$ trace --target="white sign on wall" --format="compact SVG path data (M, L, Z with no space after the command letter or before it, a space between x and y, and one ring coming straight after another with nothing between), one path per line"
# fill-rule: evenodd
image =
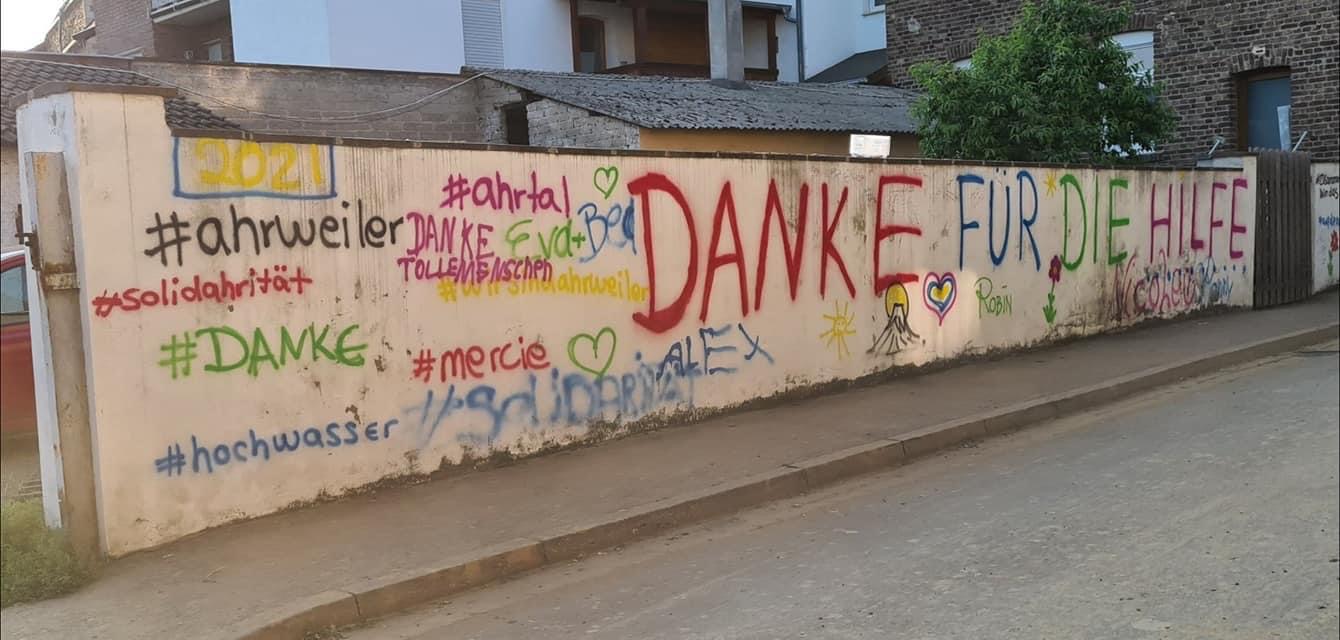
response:
M891 149L891 136L881 135L854 134L850 136L849 155L857 157L888 157Z

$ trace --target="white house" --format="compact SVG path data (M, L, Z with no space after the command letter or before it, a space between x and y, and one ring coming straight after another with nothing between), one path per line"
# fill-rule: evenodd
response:
M233 59L245 62L455 73L463 66L554 71L616 72L637 75L707 76L708 63L706 0L320 0L229 0ZM750 79L794 81L822 76L826 82L861 79L883 66L885 43L884 0L746 0L744 29L746 73ZM178 2L177 12L190 11L192 5L218 4L214 2Z

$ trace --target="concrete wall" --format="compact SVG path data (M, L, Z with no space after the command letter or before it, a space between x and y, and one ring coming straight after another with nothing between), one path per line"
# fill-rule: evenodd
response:
M266 0L231 0L230 6L234 28L237 61L278 64L306 64L353 68L458 73L464 61L463 27L460 0L399 0L391 4L352 0L307 0L276 2ZM504 59L506 68L560 71L573 71L568 3L563 0L501 0Z
M502 0L502 22L504 45L504 64L505 68L568 72L573 71L570 13L568 0L551 0L531 1Z
M190 92L184 95L249 131L264 133L473 142L482 142L474 82L440 93L465 79L455 75L264 65L194 64L179 62L136 60L126 63L129 69ZM412 103L434 94L438 96L412 108L351 120L347 116L381 111Z
M368 2L364 0L327 0L330 34L331 64L340 67L445 73L458 73L464 60L460 0L399 0L393 3Z
M1326 163L1313 163L1312 168L1312 214L1315 219L1313 264L1314 290L1318 291L1340 284L1340 163L1330 162Z
M711 151L731 151L834 155L847 157L850 147L850 134L838 132L694 130L643 129L641 133L640 148L648 150ZM916 157L920 155L916 135L895 133L892 137L891 157Z
M818 3L811 0L803 5L804 17L805 71L808 78L857 53L884 48L887 44L885 34L885 16L882 10L866 13L867 0L824 0Z
M798 34L797 26L782 16L776 18L777 54L778 80L785 82L800 82Z
M234 60L238 62L324 66L331 66L330 24L326 0L289 0L285 2L273 2L269 0L229 0L230 18L233 25L233 40Z
M530 144L543 147L567 147L613 149L639 149L639 128L617 119L590 113L583 109L546 99L533 102L526 106L529 124Z
M565 443L598 439L810 385L992 350L1018 348L1216 306L1251 304L1255 170L1166 171L834 161L763 157L711 158L359 146L170 137L157 96L77 93L38 98L18 111L23 138L63 145L69 168L103 541L113 556L170 541L188 533L404 474L421 473L493 453L525 456Z
M305 0L278 2L263 0L230 0L230 10L234 36L235 60L241 62L330 66L352 68L454 73L459 71L464 59L460 0L401 0L392 4L372 3L361 0Z
M19 163L17 151L17 147L4 145L0 147L0 250L7 250L13 248L18 248L19 244L16 238L15 213L20 200L19 179Z

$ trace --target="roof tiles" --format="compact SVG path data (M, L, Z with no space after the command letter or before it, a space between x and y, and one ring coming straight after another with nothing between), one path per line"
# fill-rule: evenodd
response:
M748 82L746 88L723 87L706 79L501 70L485 72L487 77L528 91L537 95L647 128L660 129L705 129L854 132L859 133L915 133L916 127L908 112L917 92L886 86L840 83Z
M17 144L16 114L10 102L14 96L24 93L48 82L63 82L143 86L164 86L148 78L128 71L75 64L59 63L27 58L4 56L0 74L0 143ZM175 97L166 99L166 121L169 127L175 129L226 130L239 129L237 125L192 101Z

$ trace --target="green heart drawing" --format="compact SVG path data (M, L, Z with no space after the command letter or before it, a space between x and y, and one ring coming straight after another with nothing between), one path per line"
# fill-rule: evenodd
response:
M580 369L592 374L598 379L605 375L612 363L617 345L617 335L611 327L604 327L593 336L589 334L581 333L574 336L568 341L568 355L573 364ZM602 354L601 346L607 335L610 342L609 349ZM579 346L584 347L584 343L590 343L589 353L585 347L579 350Z
M594 186L599 190L607 200L614 191L619 181L619 171L617 167L611 166L600 167L595 170L593 177Z

